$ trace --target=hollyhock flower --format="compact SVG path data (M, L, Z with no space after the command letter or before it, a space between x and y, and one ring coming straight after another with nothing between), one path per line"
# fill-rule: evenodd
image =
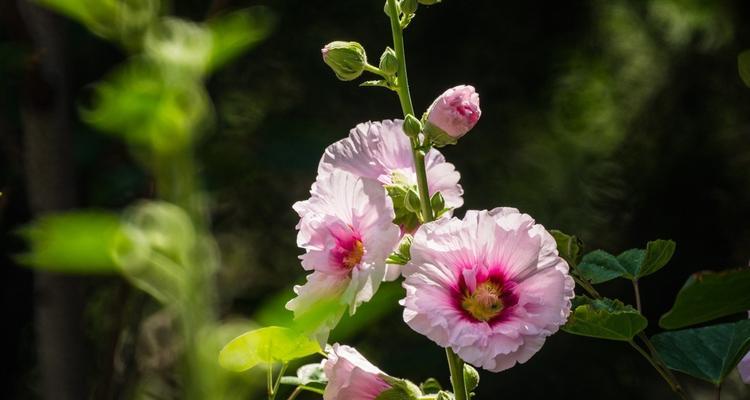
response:
M324 392L324 400L372 400L392 386L383 379L385 374L367 360L354 348L344 345L335 344L326 348L327 358L322 363L325 374L329 381Z
M361 177L376 180L385 186L396 185L408 185L416 188L417 179L414 167L410 139L403 133L403 120L385 121L361 123L351 130L348 138L343 139L329 146L325 151L318 168L318 175L328 174L337 169L344 170ZM445 201L446 207L453 209L463 206L463 190L458 183L460 176L453 164L446 162L444 157L438 150L432 149L424 156L430 197L440 191Z
M546 337L556 332L568 317L575 283L568 273L568 265L558 254L555 241L542 225L536 224L530 216L512 208L497 208L490 211L469 211L463 220L455 218L440 220L423 225L415 234L411 249L411 260L404 268L406 296L402 301L404 321L413 329L444 347L450 347L466 362L494 372L502 371L531 358L544 344Z
M346 305L352 315L359 304L369 300L377 290L385 274L385 260L399 240L399 228L392 222L394 215L391 201L377 182L365 179L343 171L337 170L318 179L311 189L311 198L294 204L293 208L302 217L297 227L298 231L297 244L306 251L300 258L304 269L314 271L308 278L305 285L295 287L296 298L287 303L287 308L295 312L296 316L312 309L320 301L333 298ZM328 321L327 326L328 331L338 322L340 315ZM320 337L324 338L327 334L325 328Z
M453 144L475 126L481 115L481 110L479 106L479 96L475 91L474 87L467 85L461 85L447 90L435 100L429 109L425 131L433 142L437 145Z

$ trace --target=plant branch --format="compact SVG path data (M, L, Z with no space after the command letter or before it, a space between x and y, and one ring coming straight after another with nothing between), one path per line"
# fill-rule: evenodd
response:
M639 284L637 279L634 279L630 282L632 282L634 290L634 294L636 305L636 307L639 313L642 313L641 299L640 295Z

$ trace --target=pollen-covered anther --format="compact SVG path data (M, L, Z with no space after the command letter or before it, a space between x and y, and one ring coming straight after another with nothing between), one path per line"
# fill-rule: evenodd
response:
M480 283L472 293L466 293L462 301L461 306L472 316L478 320L487 322L502 312L504 305L502 301L502 287L491 281L487 281Z
M350 269L359 264L364 254L364 246L360 240L355 240L352 247L347 254L342 258L342 264L345 268Z

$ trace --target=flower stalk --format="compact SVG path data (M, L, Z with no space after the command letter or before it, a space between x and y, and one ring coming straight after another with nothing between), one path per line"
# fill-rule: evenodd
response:
M387 0L388 14L390 18L394 48L398 62L397 83L397 92L403 113L405 118L410 115L415 116L413 104L411 98L406 64L402 22L399 19L399 12L395 0ZM430 198L424 160L425 154L420 148L419 136L410 137L415 168L423 222L432 221L434 217L430 202ZM446 350L455 400L468 400L469 396L467 392L463 374L463 361L455 354L451 348L447 346Z

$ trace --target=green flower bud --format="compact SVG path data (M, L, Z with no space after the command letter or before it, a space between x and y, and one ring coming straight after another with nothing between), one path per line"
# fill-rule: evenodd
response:
M463 369L463 375L467 390L472 391L478 386L480 378L478 371L472 366L466 363L465 362Z
M416 11L418 7L419 3L417 0L402 0L401 3L401 9L404 14L414 14Z
M441 193L437 191L432 197L430 201L431 203L431 207L436 214L441 212L444 211L445 207L445 201Z
M355 42L334 41L328 44L321 50L324 62L334 71L338 79L344 81L348 81L356 79L362 74L367 63L367 59L365 50L359 43Z
M412 115L408 114L404 121L403 128L407 136L411 137L415 137L422 132L423 127L421 121Z
M394 50L389 47L387 47L381 56L379 65L379 69L389 75L395 75L398 71L398 59L396 54Z
M441 0L418 0L419 4L427 5L428 6L440 3L443 1Z
M410 211L417 213L421 210L421 205L419 195L414 189L409 189L406 195L404 203L405 208Z

